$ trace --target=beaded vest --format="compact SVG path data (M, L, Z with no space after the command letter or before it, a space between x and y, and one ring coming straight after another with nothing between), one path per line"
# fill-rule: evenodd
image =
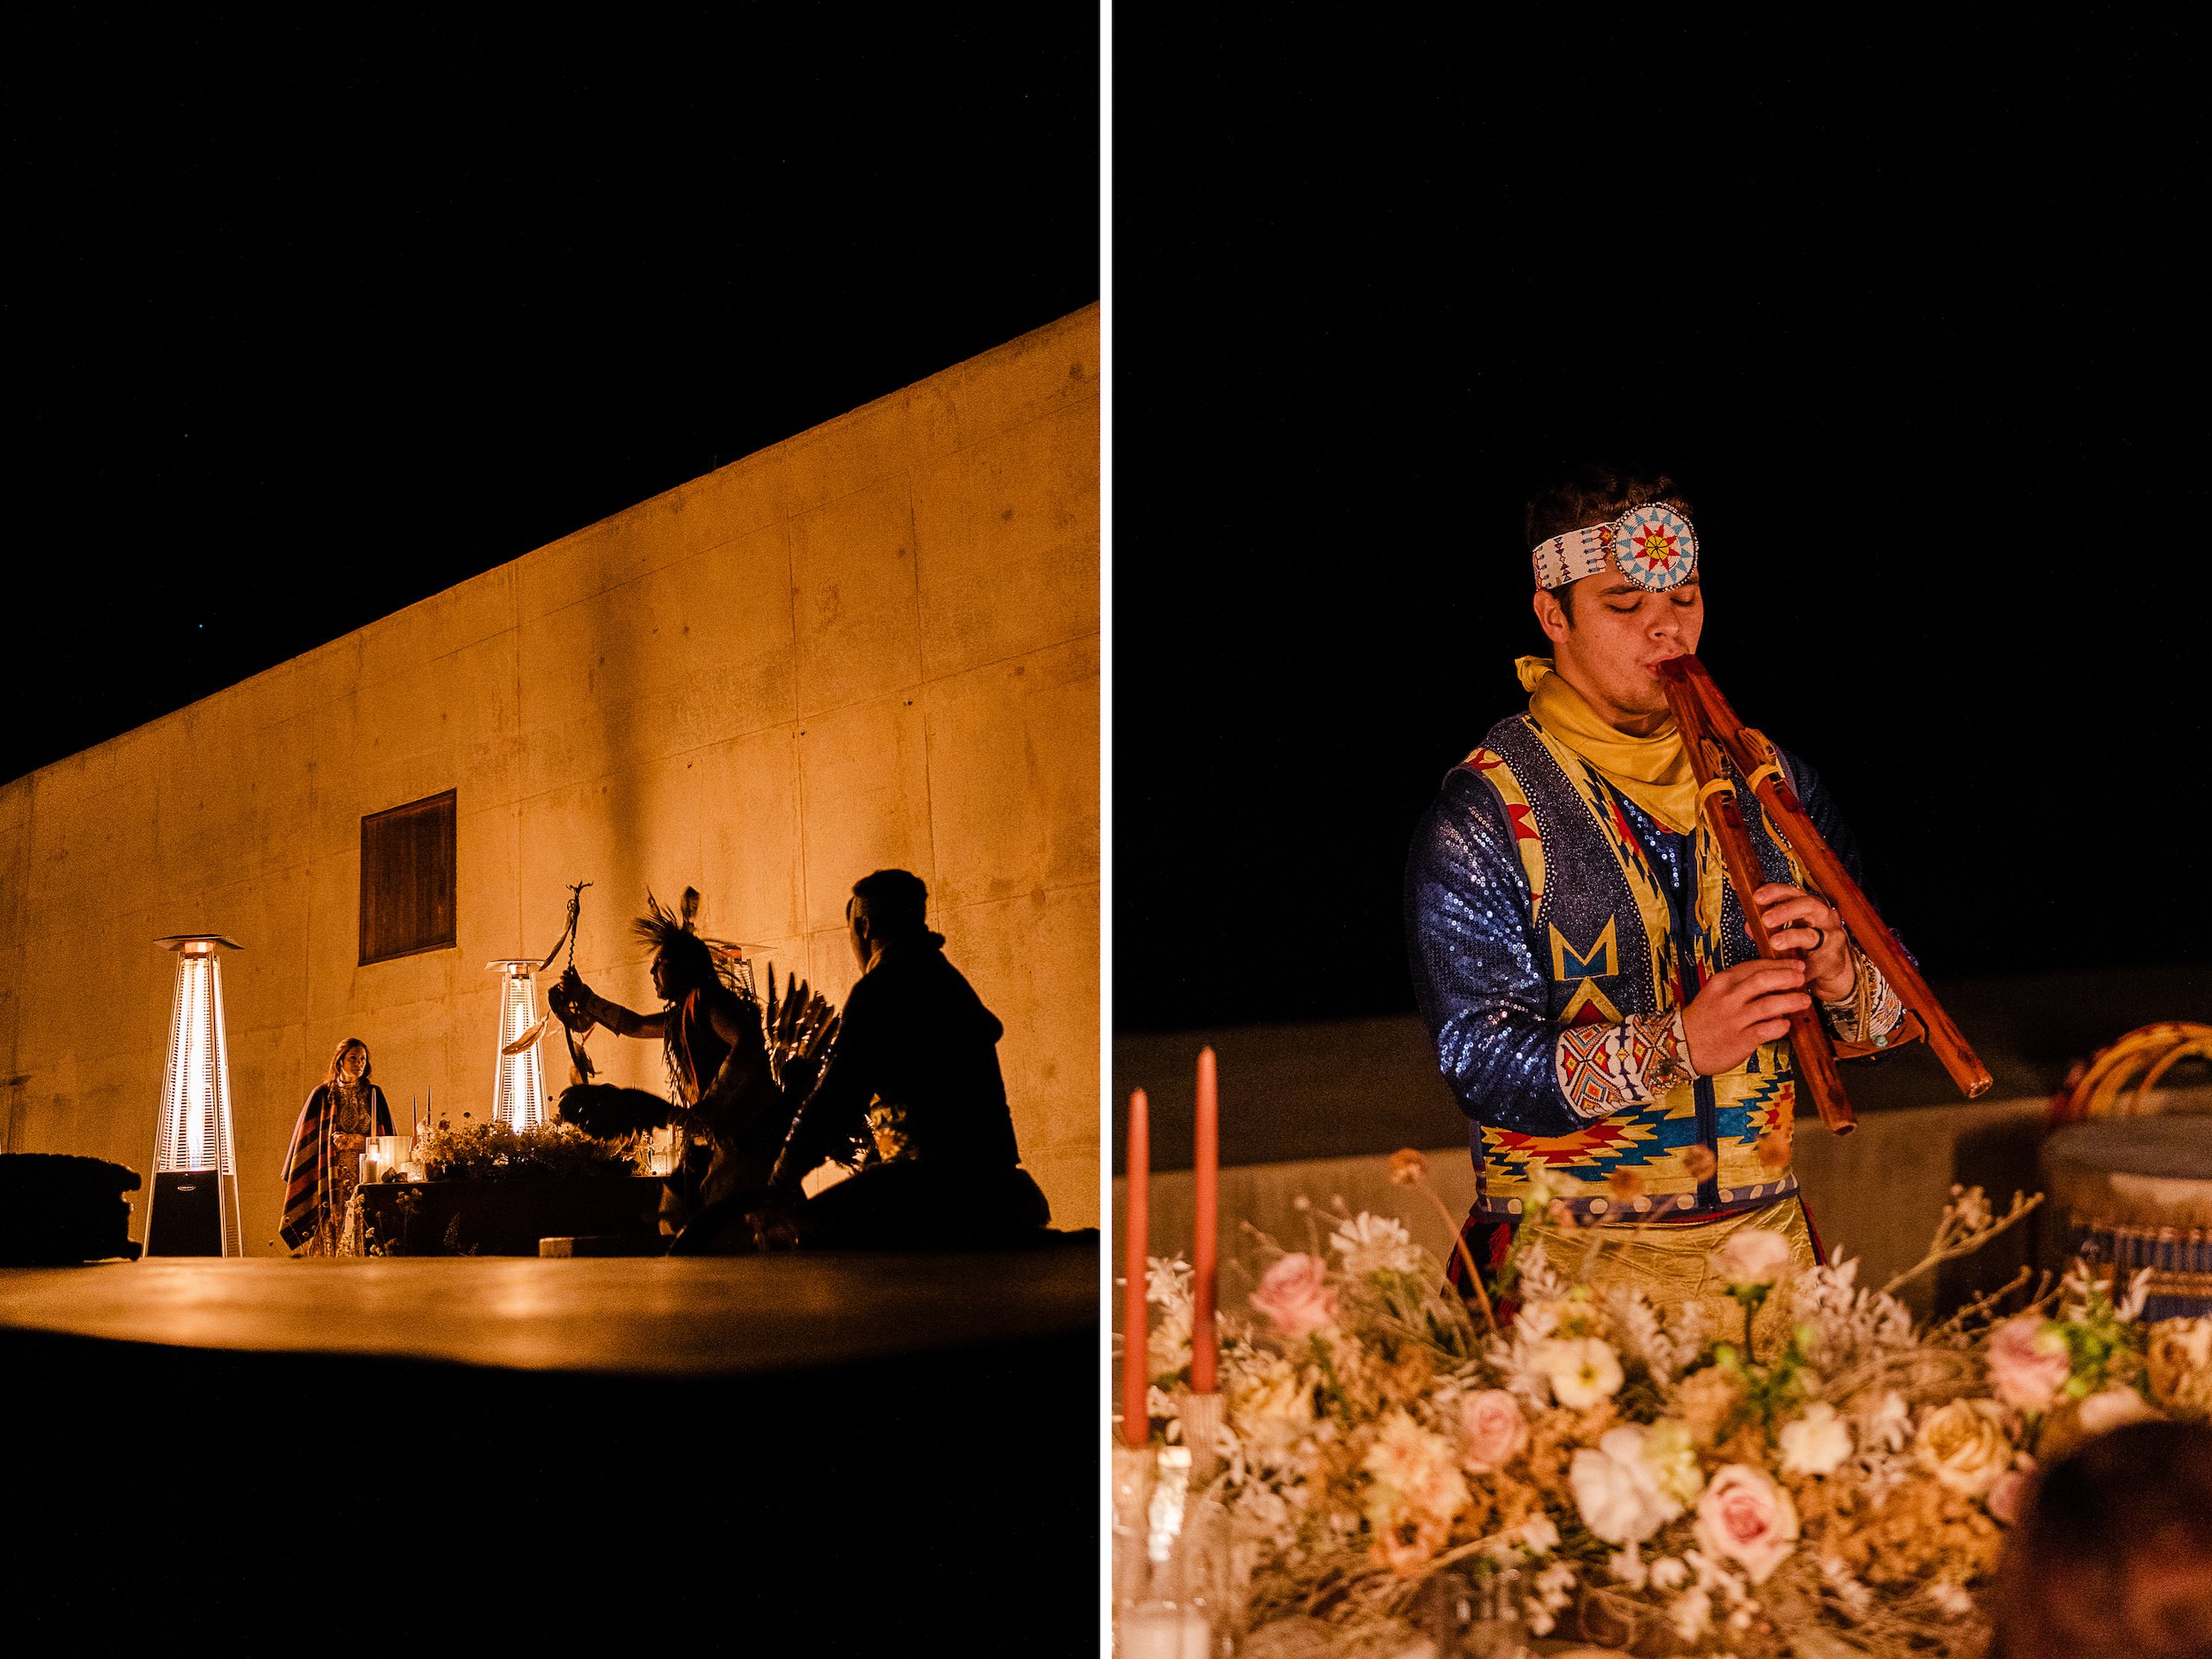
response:
M1619 1024L1633 1016L1663 1014L1682 1004L1714 972L1756 956L1712 837L1701 819L1694 839L1694 893L1675 891L1637 835L1619 795L1592 764L1525 714L1500 722L1462 764L1496 793L1513 834L1527 894L1530 941L1536 961L1548 969L1548 1016L1559 1025ZM1710 1215L1778 1199L1797 1190L1787 1160L1796 1094L1786 1041L1764 1043L1736 1071L1679 1084L1645 1104L1625 1106L1568 1135L1540 1138L1477 1123L1470 1133L1478 1179L1477 1210L1509 1221L1523 1213L1534 1170L1571 1190L1567 1201L1578 1219L1629 1222L1662 1216ZM1801 874L1740 779L1738 797L1765 880L1802 882ZM1571 1102L1587 1111L1601 1109L1603 1078L1572 1074L1560 1081ZM1717 1160L1713 1172L1701 1181L1686 1155L1701 1145ZM1620 1171L1637 1178L1618 1190L1608 1183Z

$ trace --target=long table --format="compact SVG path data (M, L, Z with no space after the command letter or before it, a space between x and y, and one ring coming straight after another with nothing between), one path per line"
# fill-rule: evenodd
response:
M1088 1652L1096 1637L1098 1540L1099 1261L1094 1233L1005 1255L631 1258L167 1259L0 1271L0 1392L11 1417L4 1501L25 1544L10 1563L12 1613L29 1644L157 1645L183 1630L240 1650L348 1639L434 1653L536 1641L557 1652L595 1642L770 1653L859 1651L866 1632L936 1645L985 1621L1002 1634L966 1651Z
M667 1183L662 1177L637 1176L564 1181L503 1180L388 1181L360 1186L365 1224L379 1251L399 1256L538 1256L540 1240L549 1237L621 1236L649 1239L658 1235L660 1202Z

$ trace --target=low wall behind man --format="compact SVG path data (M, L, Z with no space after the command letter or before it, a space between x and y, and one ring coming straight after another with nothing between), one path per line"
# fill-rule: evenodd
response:
M576 964L601 992L636 1008L653 1006L644 956L627 931L649 886L669 902L688 884L704 894L702 926L841 1000L856 975L841 916L852 881L879 866L921 874L949 954L1007 1026L1000 1050L1023 1154L1064 1226L1097 1222L1098 1113L1099 320L1095 306L585 529L145 726L0 787L0 1148L100 1156L150 1174L175 965L157 936L219 931L246 947L225 959L231 1079L247 1249L275 1251L281 1157L296 1112L341 1038L361 1037L398 1112L425 1095L452 1118L490 1111L501 982L488 961L545 952L559 932L568 883L588 880ZM457 946L367 966L358 962L361 818L450 788L457 793ZM658 1048L595 1033L592 1050L610 1080L660 1088ZM566 1080L558 1043L547 1048L549 1086Z

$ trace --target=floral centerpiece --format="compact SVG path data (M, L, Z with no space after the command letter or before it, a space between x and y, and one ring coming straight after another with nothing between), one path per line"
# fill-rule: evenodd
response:
M1778 1234L1739 1233L1710 1264L1730 1301L1661 1310L1637 1291L1599 1286L1594 1269L1628 1230L1569 1231L1568 1272L1540 1248L1525 1248L1507 1271L1511 1320L1448 1289L1440 1265L1392 1218L1316 1212L1310 1249L1287 1251L1270 1240L1248 1318L1221 1317L1222 1418L1210 1494L1226 1508L1249 1651L1390 1651L1428 1580L1446 1572L1513 1577L1532 1633L1577 1636L1640 1654L1976 1655L1988 1638L1977 1601L2036 1461L2127 1418L2153 1412L2202 1417L2212 1409L2212 1319L2141 1325L2142 1279L2114 1294L2079 1265L2057 1286L2016 1279L1941 1324L1918 1328L1894 1292L1916 1273L1985 1242L2035 1207L2030 1198L1995 1216L1979 1189L1955 1190L1924 1262L1880 1289L1860 1286L1855 1261L1798 1269ZM1187 1386L1193 1330L1189 1268L1152 1261L1148 1404L1156 1440L1178 1438L1177 1390ZM1425 1187L1419 1154L1400 1153L1393 1174ZM1998 1310L2024 1294L2026 1309L2000 1321Z
M474 1123L465 1117L458 1126L442 1126L423 1135L417 1148L427 1181L473 1180L511 1181L627 1177L639 1173L635 1156L626 1141L609 1142L596 1140L558 1120L517 1131L501 1121Z

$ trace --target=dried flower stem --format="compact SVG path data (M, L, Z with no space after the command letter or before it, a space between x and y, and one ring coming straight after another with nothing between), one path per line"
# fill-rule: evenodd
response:
M1882 1289L1881 1294L1893 1294L1901 1286L1943 1262L1971 1255L2034 1210L2044 1201L2041 1193L2029 1197L2016 1194L2013 1206L2005 1217L1982 1228L1970 1230L1962 1234L1954 1232L1955 1211L1947 1210L1944 1221L1939 1227L1928 1254L1920 1262L1896 1276Z
M1417 1171L1409 1184L1416 1186L1429 1197L1443 1220L1466 1271L1468 1281L1486 1326L1493 1336L1499 1335L1499 1331L1492 1306L1471 1254L1466 1248L1463 1227L1455 1223L1448 1209L1426 1179L1425 1172Z
M1929 1330L1931 1340L1955 1332L1963 1333L1970 1320L1984 1317L2015 1291L2032 1280L2034 1271L2024 1263L2003 1286L1973 1298L1947 1319Z
M1423 1581L1436 1572L1483 1552L1509 1537L1510 1532L1502 1531L1454 1548L1437 1555L1422 1566L1418 1572L1402 1580L1402 1589L1390 1599L1394 1601L1402 1601L1410 1597Z

